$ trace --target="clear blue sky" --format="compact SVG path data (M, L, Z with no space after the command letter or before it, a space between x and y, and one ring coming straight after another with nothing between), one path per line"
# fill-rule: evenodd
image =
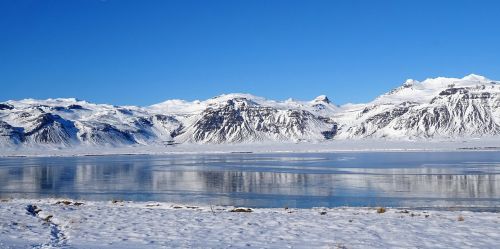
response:
M25 98L74 97L99 103L147 105L174 98L191 100L209 98L223 93L245 92L273 99L311 99L320 94L326 94L336 103L365 102L399 85L407 78L422 79L438 76L459 77L472 73L480 74L493 79L500 79L500 1L461 1L457 0L411 1L316 1L270 0L194 1L58 0L1 0L0 8L0 101Z

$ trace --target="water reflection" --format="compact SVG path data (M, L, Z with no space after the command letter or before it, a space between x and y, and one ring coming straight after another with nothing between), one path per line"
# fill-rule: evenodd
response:
M130 156L60 158L0 158L0 197L25 197L29 198L48 197L60 197L107 200L116 199L170 201L174 202L265 207L295 206L300 207L349 205L354 206L371 206L375 205L396 206L453 206L458 205L498 207L500 203L500 165L498 152L476 152L472 153L369 153L331 154L221 155Z

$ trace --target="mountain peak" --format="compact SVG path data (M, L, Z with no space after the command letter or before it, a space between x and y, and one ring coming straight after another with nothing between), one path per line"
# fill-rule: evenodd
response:
M323 102L329 104L330 102L329 98L325 95L321 95L317 97L312 101L315 102Z
M470 74L462 78L462 80L475 81L492 81L483 76L475 74Z

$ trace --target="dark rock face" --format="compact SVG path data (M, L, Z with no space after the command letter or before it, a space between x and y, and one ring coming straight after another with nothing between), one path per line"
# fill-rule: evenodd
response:
M14 107L12 105L0 103L0 110L12 110Z
M499 98L486 91L481 91L475 88L463 88L449 88L440 92L438 96L434 97L429 104L418 104L407 102L392 107L388 110L374 114L370 112L376 107L368 107L361 111L358 117L362 118L367 117L362 123L354 127L350 127L348 132L357 137L384 136L382 134L397 134L407 136L423 137L446 136L481 135L495 135L500 134L500 125L495 122L494 114L496 109L495 99Z
M169 135L172 137L170 138L174 138L182 134L183 134L184 127L181 123L180 126L179 126L175 129L171 131Z
M314 110L316 110L320 111L326 109L325 105L321 104L316 104L312 106L316 109Z
M386 126L394 120L402 116L407 113L410 109L405 102L402 105L398 106L393 109L372 115L368 117L367 119L358 126L348 128L351 133L355 136L370 136L382 128ZM362 110L358 116L358 117L362 117L364 115L370 115L366 113L368 113L376 107L367 107Z
M0 141L3 141L12 144L18 144L24 141L24 134L22 128L18 128L14 127L3 121L0 121Z
M28 118L32 116L33 115L27 112L22 112L19 114L19 118Z
M305 137L315 129L310 126L315 122L319 126L328 127L327 134L322 136L331 138L337 130L333 131L333 124L304 110L280 110L269 107L261 106L244 98L237 99L229 100L221 106L207 108L201 115L191 128L193 134L191 139L196 142L216 143L231 142L256 141L262 140L270 137L278 139L286 139L301 138Z
M149 128L153 126L152 122L148 119L143 117L139 117L133 121L134 126L141 128Z
M234 101L230 100L222 108L209 108L202 113L202 117L194 124L194 130L193 139L197 142L202 141L221 142L225 140L227 136L231 133L235 134L237 136L232 138L232 142L238 142L243 140L244 136L255 136L254 132L244 121L241 111L246 111L248 108L244 101L241 109L235 108Z
M118 108L120 109L117 109L117 113L118 112L125 115L133 115L133 112L131 110L122 108Z
M57 111L67 111L68 109L64 107L60 106L55 106L57 107L53 107L50 109Z
M401 116L408 112L409 108L407 107L398 107L388 111L378 114L377 114L369 118L368 118L366 122L371 124L377 128L378 129L384 127L390 123L390 122L396 118Z
M451 95L459 93L460 94L468 93L469 91L465 88L449 88L445 90L444 90L438 94L441 96L444 96Z
M143 117L136 117L130 125L131 129L127 130L126 132L133 136L134 140L138 141L139 140L147 140L152 139L156 136L152 130L153 124L149 118Z
M85 128L85 132L79 134L80 139L85 142L88 142L92 144L103 145L112 145L129 144L133 144L137 143L133 136L129 133L121 130L112 125L106 123L90 122L83 122L82 124Z
M71 104L73 105L69 105L67 108L71 110L83 110L86 109L81 106L81 105Z
M178 121L175 117L171 116L164 115L158 114L151 116L151 119L159 121L163 124L167 124L175 122L179 122Z
M337 124L334 124L331 130L326 131L322 131L321 134L323 135L325 139L330 140L328 139L333 139L337 133L338 131L338 129Z
M70 105L66 107L62 106L49 107L50 110L55 111L66 112L70 112L80 110L86 110L86 109L79 105Z
M170 116L158 114L151 116L150 118L150 122L155 126L157 126L168 133L172 139L178 136L183 133L183 131L184 127L182 123L177 120L174 116Z
M329 98L325 96L322 101L327 104L330 104L331 102Z
M450 114L447 108L443 107L437 107L435 108L429 108L419 109L415 110L413 115L397 121L394 128L398 130L409 130L416 131L418 135L426 137L432 136L431 131L437 131L446 129L449 125L450 121Z
M25 139L35 143L46 144L60 144L69 145L76 141L76 134L77 130L73 122L64 119L57 115L49 113L44 113L29 121L32 123L30 129L25 129Z

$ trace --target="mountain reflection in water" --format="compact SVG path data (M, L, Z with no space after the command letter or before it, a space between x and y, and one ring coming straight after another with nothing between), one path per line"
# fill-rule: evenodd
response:
M498 207L500 203L500 152L434 152L430 153L415 152L411 153L350 153L284 154L237 154L215 155L121 156L32 158L0 158L0 198L14 197L35 198L49 197L100 200L120 199L142 201L166 201L173 202L261 207L368 206L396 206L415 207L438 206L450 207L455 206Z

